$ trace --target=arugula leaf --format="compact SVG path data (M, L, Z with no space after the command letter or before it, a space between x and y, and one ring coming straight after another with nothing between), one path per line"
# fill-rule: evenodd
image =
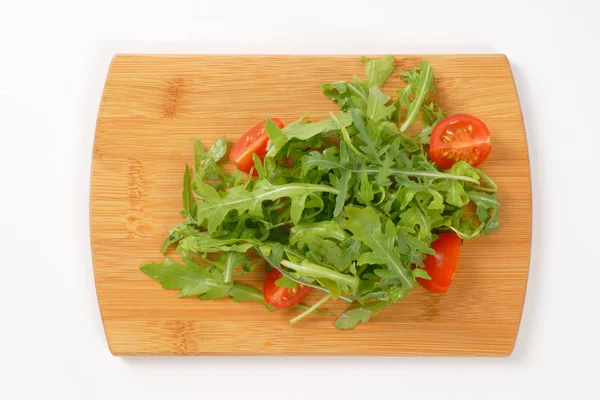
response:
M336 270L316 264L304 259L299 261L284 260L280 261L282 265L292 270L297 274L302 277L313 279L326 279L335 283L339 287L342 292L350 291L354 293L357 290L359 281L357 277L342 273Z
M242 238L225 238L213 237L209 232L196 230L196 231L183 237L179 242L177 249L178 253L184 255L190 255L194 253L210 253L224 251L228 251L245 252L260 242L258 239L250 237Z
M208 152L205 152L202 142L200 140L196 140L194 148L195 150L195 166L196 170L202 169L204 165L209 162L218 163L225 154L227 149L227 145L226 138L223 136L214 142Z
M390 270L400 279L403 287L410 288L414 286L414 278L411 273L409 268L405 263L400 256L397 242L396 229L392 222L388 219L384 231L381 224L380 217L372 208L359 208L351 206L345 208L346 216L345 225L353 234L355 239L359 240L372 250L369 252L363 252L359 260L359 265L366 264L380 264L387 265Z
M199 300L209 300L228 297L235 301L256 301L266 305L262 293L258 290L245 285L229 283L224 283L222 272L216 268L208 269L188 259L185 260L186 265L184 265L174 262L167 258L163 263L151 263L143 265L140 269L148 276L156 280L162 285L164 289L176 289L180 290L178 297L198 296Z
M302 119L293 122L280 130L273 122L265 124L265 129L270 139L267 152L267 157L273 157L279 153L288 142L294 139L299 140L307 140L318 135L325 135L338 131L340 122L343 127L349 126L352 121L350 115L345 113L340 113L337 117L324 119L317 122L302 122Z
M430 144L430 136L433 129L437 123L443 119L446 115L436 103L432 102L428 105L423 104L422 109L421 117L422 129L417 136L421 144Z
M182 194L183 198L183 205L185 213L185 218L192 216L196 214L196 205L193 198L191 191L191 177L187 163L186 166L183 181L183 190Z
M226 283L232 282L232 276L236 268L242 266L249 264L250 260L246 255L235 251L228 251L224 253L225 259L225 268L223 272L223 281Z
M378 301L372 301L374 302L369 302L351 310L345 312L339 316L335 323L335 328L342 330L353 329L359 322L366 323L369 321L372 316L378 313L388 305L384 302Z
M402 79L408 83L405 89L398 92L398 103L397 108L399 111L403 104L406 108L406 116L402 122L400 128L400 132L405 132L408 128L417 118L423 102L428 99L429 94L435 90L433 76L433 70L429 63L425 61L421 61L420 66L414 70L407 73L402 74Z
M195 227L187 222L181 222L174 227L170 230L168 235L165 239L162 246L161 253L164 254L167 250L169 246L176 243L186 236L192 235L198 231L197 227Z
M374 122L378 122L382 120L389 120L391 117L395 109L395 105L391 105L387 106L390 100L390 97L382 93L378 86L372 86L369 90L369 95L367 105L367 110L366 115Z
M338 223L334 221L321 221L317 222L298 224L291 228L289 240L291 245L295 245L297 242L301 247L309 240L313 238L324 239L334 239L341 242L349 238L349 236L342 226Z
M366 60L366 71L367 79L366 84L368 88L380 86L384 84L387 80L391 74L393 70L393 64L394 60L392 56L388 55L379 59Z
M297 284L296 282L287 277L283 276L282 277L276 280L275 283L278 287L285 288L294 288Z
M246 212L255 217L263 218L262 202L268 200L275 200L285 197L291 198L291 218L294 223L299 223L306 199L309 194L321 192L339 194L338 190L332 187L324 185L303 184L299 183L276 186L265 180L261 180L256 185L253 190L249 191L239 187L233 187L221 195L209 185L203 183L197 186L195 194L204 201L197 201L197 221L201 226L205 221L209 222L207 226L209 232L214 232L229 212L236 211L240 214Z
M497 195L474 191L468 191L467 194L470 200L477 204L476 213L483 226L480 234L488 234L499 228L498 227L498 222L500 202Z

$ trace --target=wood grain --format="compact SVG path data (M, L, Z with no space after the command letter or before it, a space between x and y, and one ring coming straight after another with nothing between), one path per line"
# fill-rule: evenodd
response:
M426 58L435 69L437 99L445 111L471 113L484 120L492 132L494 150L484 167L498 184L502 205L498 232L464 244L453 286L446 296L428 293L418 287L411 295L352 331L337 331L333 326L334 317L309 316L293 328L286 323L295 311L266 312L262 305L177 298L175 291L166 291L138 270L141 264L162 259L160 248L168 229L180 221L182 174L186 163L193 162L193 142L199 137L206 146L225 134L231 144L251 126L268 117L278 117L288 123L310 109L310 119L320 119L338 107L321 94L319 84L363 75L364 66L355 56L167 56L119 55L111 63L100 107L93 154L91 194L91 237L95 280L100 308L110 350L116 355L258 355L461 355L508 356L513 349L520 321L529 267L531 232L531 194L528 155L520 107L508 60L502 55L445 55L395 56L398 70L407 70ZM399 79L392 79L383 90L390 95L401 86ZM327 307L337 314L348 306L338 301ZM250 283L259 286L263 276L262 270L250 278ZM315 293L310 302L321 296Z

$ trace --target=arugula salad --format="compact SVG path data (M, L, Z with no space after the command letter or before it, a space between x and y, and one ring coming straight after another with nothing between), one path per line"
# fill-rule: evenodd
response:
M348 302L348 310L337 317L334 324L337 329L350 329L405 297L417 286L442 294L449 289L463 243L498 229L499 202L494 181L479 166L491 153L490 132L482 121L468 114L446 115L430 97L435 92L433 69L426 61L409 71L394 73L393 56L377 59L362 58L366 66L366 77L320 85L321 91L340 108L323 120L309 121L305 115L287 125L272 116L252 128L233 145L228 156L237 167L232 174L227 173L218 165L228 152L226 138L219 139L207 150L200 141L196 141L194 164L184 169L182 221L170 230L162 248L163 254L173 245L182 261L168 259L143 265L140 269L167 289L179 290L179 297L194 296L201 300L228 298L237 302L260 302L270 311L280 308L296 308L300 311L289 323L295 323L312 313L330 314L318 309L328 301ZM237 282L238 276L255 271L266 276L262 290ZM380 87L389 79L400 79L405 83L394 99L383 93ZM311 306L300 303L310 291L322 293L321 299ZM475 213L465 212L471 206Z

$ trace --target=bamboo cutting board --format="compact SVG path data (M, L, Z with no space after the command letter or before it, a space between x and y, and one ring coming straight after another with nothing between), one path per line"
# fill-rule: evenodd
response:
M449 113L465 112L480 117L492 132L493 152L483 166L498 185L502 206L498 232L464 243L453 285L447 295L431 294L418 287L411 295L351 331L337 331L333 325L335 317L309 316L293 327L286 322L298 311L267 312L262 305L221 300L211 301L177 298L177 292L164 290L139 270L141 264L164 259L159 250L169 228L180 221L182 179L185 163L193 163L193 142L199 137L207 147L224 134L231 144L250 127L267 117L278 117L288 124L308 110L313 121L325 117L339 108L320 93L320 83L351 79L354 74L364 77L364 64L355 56L168 56L118 55L111 63L100 107L93 154L91 186L91 238L95 281L104 327L111 352L116 355L464 355L507 356L513 351L521 316L529 267L531 231L531 190L527 147L520 107L508 60L502 55L445 55L395 56L397 70L409 70L425 58L434 67L439 104ZM383 90L391 95L402 85L399 79L393 76ZM337 315L348 306L340 300L326 306ZM264 274L260 270L248 282L260 287ZM311 303L321 294L311 293L306 302ZM177 258L172 249L166 255Z

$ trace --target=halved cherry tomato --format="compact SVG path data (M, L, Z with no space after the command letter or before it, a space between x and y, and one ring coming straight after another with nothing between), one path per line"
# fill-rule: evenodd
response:
M308 286L297 284L292 288L283 288L276 285L275 281L282 277L282 273L275 269L273 267L268 273L265 279L263 291L263 295L266 302L274 307L283 309L292 307L297 304L307 295L311 288Z
M474 166L481 164L489 155L492 149L490 142L490 134L486 125L480 120L473 116L465 114L456 114L445 118L438 123L433 129L430 139L430 157L441 169L450 169L454 163L458 161L463 160Z
M244 134L234 145L230 153L230 160L242 171L248 173L254 165L252 154L256 154L263 161L266 154L266 149L269 138L264 127L266 122L267 121L263 121ZM277 118L272 118L272 120L279 128L283 128L284 124Z
M417 278L420 284L425 288L430 291L438 293L446 293L453 279L457 264L461 243L460 237L454 233L448 233L444 232L438 234L438 239L432 243L431 247L436 251L436 255L428 255L424 261L425 270L432 279L428 280L421 278Z

